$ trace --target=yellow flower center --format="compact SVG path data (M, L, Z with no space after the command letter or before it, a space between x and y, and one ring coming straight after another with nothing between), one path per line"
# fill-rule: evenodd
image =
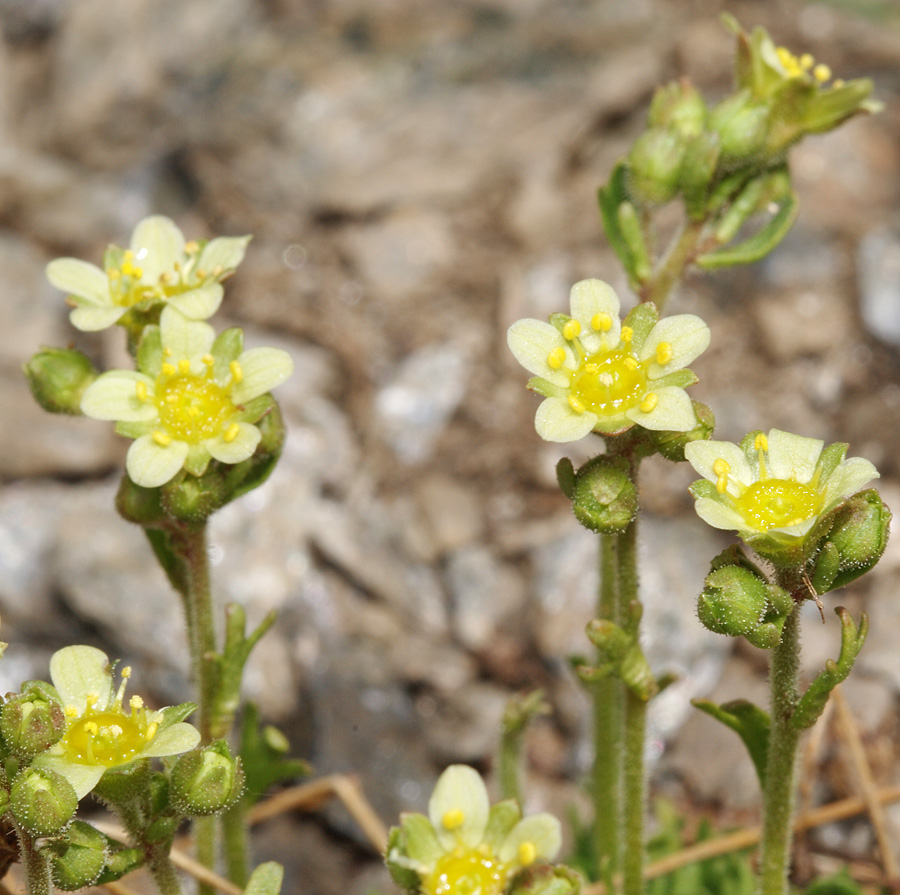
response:
M647 393L647 376L641 365L632 354L621 350L599 352L583 358L572 376L570 387L570 395L583 409L604 417L616 416L640 403Z
M766 479L749 485L736 501L738 509L754 530L762 531L794 525L808 520L821 511L824 497L814 486L790 480L776 479Z
M170 364L165 364L156 381L155 399L162 431L158 434L164 439L174 439L192 444L198 444L225 432L226 440L233 440L237 432L232 434L231 439L227 439L234 426L227 425L233 418L236 408L230 397L230 388L221 386L212 379L212 365L208 364L203 374L199 375L190 372L190 366L183 363L177 368Z
M122 681L113 705L103 710L96 710L97 694L89 695L84 713L79 716L77 708L68 705L66 709L66 717L73 718L64 736L60 742L68 759L74 763L112 767L127 763L137 756L156 735L159 723L150 720L142 699L138 696L133 696L130 701L130 713L126 714L122 705L126 682L130 676L130 667L122 670Z
M433 870L423 884L423 895L501 895L505 888L508 872L506 865L494 858L485 846L475 850L459 846L451 852L444 855L437 861Z

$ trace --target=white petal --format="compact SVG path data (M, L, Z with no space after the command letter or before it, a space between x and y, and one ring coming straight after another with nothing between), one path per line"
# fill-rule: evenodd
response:
M558 443L564 443L578 440L584 437L592 431L597 422L597 416L591 412L578 413L573 410L565 399L552 397L546 399L539 405L535 418L536 431L543 440Z
M159 417L155 403L139 400L137 393L137 383L143 383L152 396L155 382L149 377L139 372L126 370L113 370L102 374L85 390L81 404L82 413L94 419L130 422L151 422Z
M588 279L576 283L572 288L570 294L571 315L582 324L582 337L592 346L596 340L589 339L591 335L606 338L610 346L614 347L619 343L621 325L620 320L620 300L610 285L598 279ZM591 322L597 314L605 314L610 318L611 328L607 331L597 331L592 328Z
M690 399L684 389L674 386L667 386L656 389L652 389L647 393L656 395L657 401L653 409L648 412L642 411L639 406L626 411L625 415L630 420L647 429L657 431L689 431L696 427L697 423Z
M104 765L85 765L73 763L60 756L49 753L45 753L35 758L34 765L38 767L54 771L67 779L72 786L79 800L83 798L94 789L107 769Z
M840 464L834 471L828 481L826 488L825 507L829 508L832 504L855 493L871 481L880 477L879 473L872 463L862 458L850 458Z
M214 314L221 305L224 291L221 284L212 282L198 287L181 294L171 296L167 299L167 303L181 312L184 316L193 320L205 320Z
M143 269L142 282L156 285L161 274L172 271L176 262L183 262L185 240L180 230L170 218L159 215L146 218L137 224L132 235L130 247L135 255L135 265Z
M732 442L707 440L690 442L685 448L685 457L699 474L715 484L719 478L713 467L718 459L725 460L730 468L728 474L728 492L735 497L740 497L741 490L736 483L747 486L756 481L757 476L751 468L746 457L739 447Z
M151 433L136 440L129 449L126 459L126 468L129 476L135 484L148 488L159 487L173 478L182 468L189 449L188 443L176 440L165 446L158 445Z
M235 464L247 459L253 454L261 438L261 434L257 426L244 422L238 422L239 430L237 437L229 442L222 437L208 439L205 444L206 448L211 456L215 459L228 464Z
M208 275L213 275L215 270L230 271L238 267L244 257L247 246L252 237L248 236L241 237L219 237L209 241L202 251L196 267L206 271Z
M159 730L157 734L141 752L139 757L162 757L180 754L191 750L200 742L200 734L191 724L184 722L177 722L169 727Z
M695 501L695 509L698 515L708 524L717 529L738 531L747 528L746 520L736 511L711 498L700 498Z
M289 353L280 349L261 347L245 351L236 359L241 372L241 381L231 388L231 399L237 404L242 404L269 391L286 380L293 371L293 359Z
M111 696L112 678L108 656L100 650L90 646L77 645L62 648L54 653L50 661L50 673L51 679L65 706L74 706L80 715L86 711L87 696L92 695L97 700L92 703L99 710L107 709Z
M557 348L562 347L566 353L566 363L571 367L575 367L575 360L571 349L556 328L549 324L532 318L527 318L515 322L510 326L507 336L508 346L519 363L529 372L563 388L569 385L569 374L564 370L551 368L547 361L549 354Z
M643 361L654 359L659 343L668 343L672 352L671 360L664 364L651 363L648 370L649 379L653 379L663 375L686 367L708 347L710 340L710 332L706 323L696 315L686 314L663 318L652 329L642 347L639 358Z
M429 816L439 840L446 851L453 850L458 838L472 849L480 844L484 834L490 808L488 795L482 779L474 769L463 765L451 765L440 776L429 802ZM461 823L449 829L444 825L444 819L458 811L461 815Z
M521 866L520 848L527 843L535 848L534 860L551 861L556 857L562 845L561 826L557 818L547 812L529 816L519 821L503 842L498 855L501 862Z
M70 315L70 321L75 328L84 332L93 332L103 330L116 323L126 312L127 308L116 306L102 306L86 305L74 309Z
M807 483L811 480L824 445L822 440L795 435L781 430L771 429L768 435L768 449L766 453L769 475L774 478Z
M171 349L172 353L170 361L174 363L181 359L196 358L208 353L216 336L212 326L200 321L189 320L172 306L168 305L163 310L160 320L161 341L164 349Z
M46 268L46 275L53 286L67 293L84 299L95 305L110 305L112 301L109 289L109 282L106 273L96 266L78 259L70 258L60 258L49 263Z

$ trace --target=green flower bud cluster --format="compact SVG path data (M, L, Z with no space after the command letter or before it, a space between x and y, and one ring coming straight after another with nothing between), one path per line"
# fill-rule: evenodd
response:
M571 499L574 514L581 524L592 531L608 534L620 533L634 520L638 507L638 493L629 471L628 462L622 458L612 458L601 454L587 463L576 472L567 457L560 461L557 467L557 475L562 491Z
M793 598L780 587L769 582L765 574L749 560L739 546L732 545L712 560L711 569L698 600L698 616L702 624L713 632L733 636L743 636L756 647L771 648L779 643L785 620L793 608Z

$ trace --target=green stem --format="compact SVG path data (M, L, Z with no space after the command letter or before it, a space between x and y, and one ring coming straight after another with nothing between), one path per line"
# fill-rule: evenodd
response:
M794 780L797 749L800 733L792 726L791 719L799 698L797 687L800 649L799 630L799 608L797 604L785 622L781 642L772 650L770 660L771 725L768 751L762 840L760 892L764 895L788 895L787 880L792 841L792 820L794 804Z
M217 820L215 816L197 818L193 821L194 843L194 851L196 860L205 867L211 868L215 867ZM200 883L197 888L198 895L213 895L215 890L209 885Z
M137 801L108 802L114 809L133 844L143 850L146 857L146 864L152 875L160 895L183 895L183 890L176 870L170 859L171 838L167 838L164 842L148 842L148 823L145 809L141 808Z
M688 221L673 241L650 281L640 291L641 301L652 301L661 313L670 294L695 256L696 250L705 226L705 221Z
M647 702L626 688L625 709L625 734L624 811L623 822L624 834L623 895L641 895L644 890L644 865L645 861L644 824L646 790L644 761Z
M147 856L147 864L161 895L183 895L183 890L176 870L169 856L168 848L152 847Z
M594 840L598 863L598 877L609 880L618 872L621 859L621 809L623 718L623 684L619 678L609 677L594 684L593 692L594 714L594 760L592 776L592 792L594 812L593 826ZM619 535L599 535L599 569L600 577L597 610L597 617L621 624L621 606L618 593L617 555Z
M242 888L246 886L249 876L247 837L246 806L243 800L239 800L234 806L226 811L221 818L227 874L229 880Z
M45 855L35 847L35 839L17 824L16 828L17 836L19 841L21 858L25 871L28 895L51 895L52 891L49 862Z

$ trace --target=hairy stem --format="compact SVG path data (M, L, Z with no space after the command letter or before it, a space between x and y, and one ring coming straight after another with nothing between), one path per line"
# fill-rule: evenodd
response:
M640 290L641 301L652 301L661 313L669 296L694 258L705 225L704 221L687 221L672 243L656 269L652 278Z

